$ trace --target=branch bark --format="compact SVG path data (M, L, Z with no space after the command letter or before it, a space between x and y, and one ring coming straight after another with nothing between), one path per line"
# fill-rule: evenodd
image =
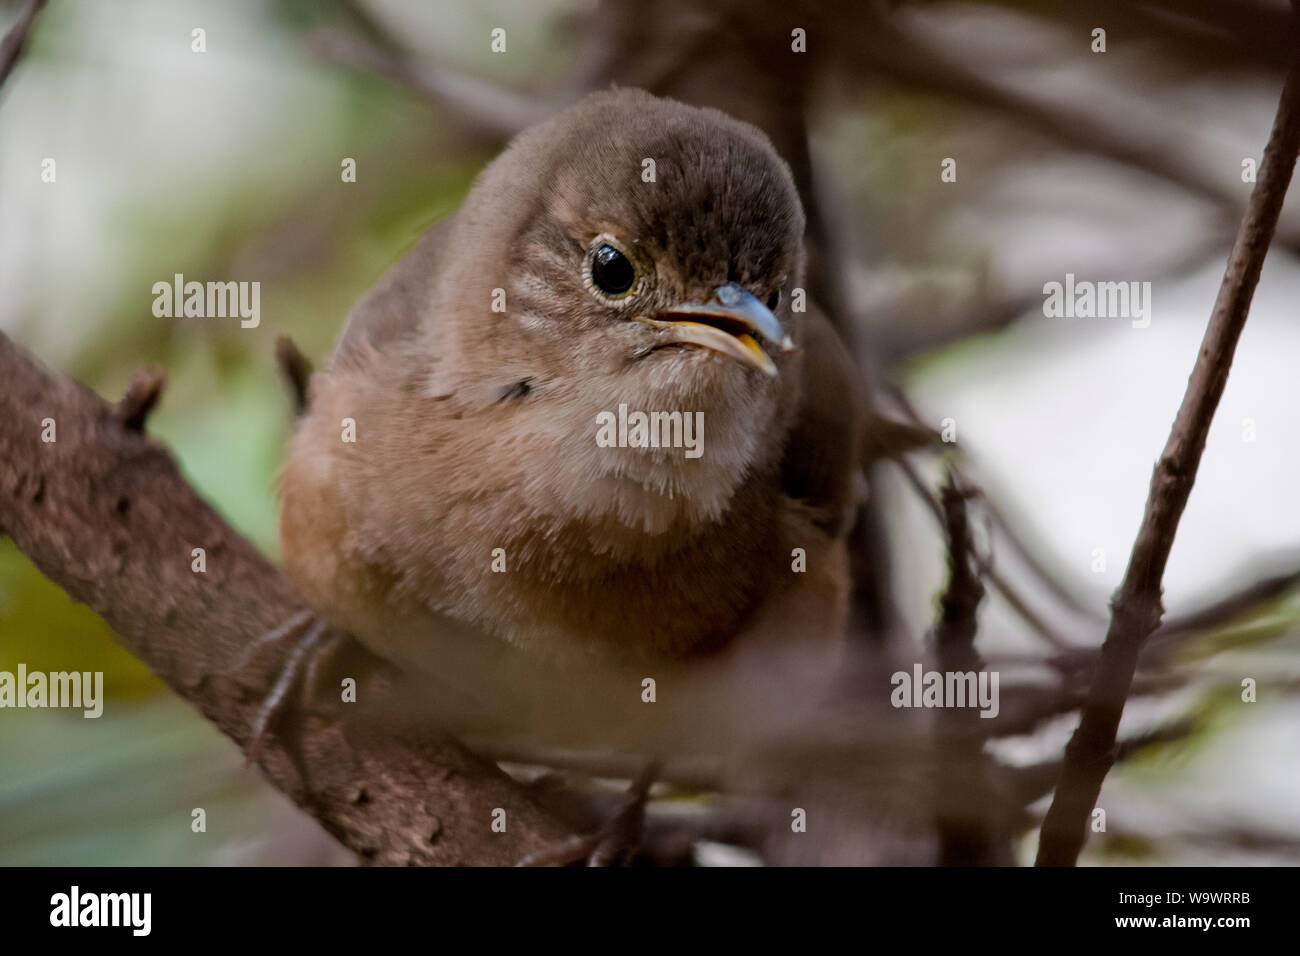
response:
M1201 348L1168 440L1154 473L1143 519L1122 583L1112 603L1112 617L1079 725L1068 744L1056 791L1042 828L1036 865L1074 865L1085 840L1087 821L1114 758L1117 731L1143 643L1156 630L1163 615L1162 578L1184 508L1191 492L1213 416L1224 389L1237 343L1276 228L1300 148L1300 28L1296 26L1292 60L1258 178L1240 226Z
M282 574L193 492L166 450L142 434L143 419L139 398L157 391L134 388L135 399L112 408L81 384L47 370L0 333L0 527L47 577L106 618L128 649L239 745L246 745L259 707L287 659L287 647L270 646L245 667L241 659L250 642L301 612L304 605ZM392 704L401 693L395 673L354 647L348 663L356 663L357 703L322 702L319 713L294 714L296 735L273 734L258 757L267 778L365 861L378 864L505 865L572 835L572 830L533 801L527 791L492 764L426 727L392 732ZM495 808L506 810L506 832L492 832ZM194 548L205 550L206 572L193 571Z

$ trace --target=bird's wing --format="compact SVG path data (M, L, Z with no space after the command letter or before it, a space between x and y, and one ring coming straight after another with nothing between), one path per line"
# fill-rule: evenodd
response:
M834 535L844 531L855 507L855 474L859 467L861 437L866 414L866 396L860 374L848 350L828 320L815 306L805 314L803 342L804 358L803 384L798 415L788 441L782 465L782 483L787 494L826 516L818 522Z
M380 351L411 336L429 314L434 280L454 217L448 217L431 228L404 257L391 267L353 308L340 334L334 353L335 361L345 361L368 346Z

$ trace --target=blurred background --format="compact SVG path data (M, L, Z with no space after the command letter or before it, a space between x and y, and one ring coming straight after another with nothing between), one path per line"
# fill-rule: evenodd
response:
M1066 688L1084 650L1097 646L1143 510L1151 470L1182 395L1272 120L1290 40L1287 0L1098 0L1085 6L1060 2L711 2L604 0L52 0L41 14L24 58L0 92L0 328L47 363L115 399L141 364L163 365L170 382L149 431L172 448L186 476L231 523L274 558L277 549L274 480L291 414L272 359L275 337L287 333L319 363L353 302L434 222L455 210L476 173L514 132L591 90L618 83L721 108L763 127L792 166L810 211L811 293L826 306L888 409L898 414L900 389L926 421L954 420L965 473L987 493L978 536L1002 579L980 611L980 650L1028 687ZM1300 203L1292 190L1166 574L1167 627L1124 719L1132 745L1101 794L1110 828L1088 842L1085 864L1300 863L1300 446L1295 425L1300 354ZM0 864L350 863L352 858L241 762L239 750L116 646L106 625L43 578L6 539L0 539L0 670L103 670L108 703L98 721L67 711L0 711ZM946 574L942 535L912 481L935 488L941 464L919 459L909 467L879 466L873 489L880 608L911 641L924 642ZM261 321L155 318L151 286L173 277L261 282ZM1020 780L1047 778L1077 717L1064 693L988 746ZM1077 279L1152 283L1150 320L1046 317L1044 285ZM1031 862L1046 790L1027 785L1014 858ZM16 19L20 4L0 1L0 32ZM1241 678L1259 681L1258 703L1241 702ZM192 808L207 809L207 833L190 832ZM356 182L341 179L344 159L356 160ZM492 52L492 30L505 30L505 51Z

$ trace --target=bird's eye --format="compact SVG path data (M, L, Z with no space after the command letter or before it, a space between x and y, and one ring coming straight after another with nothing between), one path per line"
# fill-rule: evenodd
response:
M766 304L770 311L775 312L780 304L782 297L782 293L780 288L776 288L768 298Z
M629 294L636 281L636 269L626 256L612 245L604 244L595 249L592 257L590 270L592 283L598 291L610 298L622 298Z

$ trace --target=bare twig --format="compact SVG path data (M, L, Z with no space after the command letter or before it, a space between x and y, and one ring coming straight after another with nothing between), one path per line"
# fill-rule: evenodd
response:
M940 712L938 723L938 757L935 804L939 844L939 862L943 865L990 865L1001 861L1007 854L1006 846L1000 846L996 817L999 809L989 793L989 762L982 749L983 737L978 731L979 715L974 708L948 707ZM985 594L972 547L966 501L968 493L959 488L951 471L940 493L947 537L950 571L949 582L942 596L934 638L939 670L944 673L980 672L984 665L974 643L977 629L976 613Z
M1071 645L1062 637L1039 615L1031 607L1010 581L988 562L975 556L981 573L1021 619L1048 644L1060 651L1066 651ZM945 515L943 506L926 485L909 461L901 457L895 460L910 486L935 517L941 526L945 526ZM954 475L960 475L955 466L949 465Z
M1155 471L1143 520L1122 583L1112 603L1112 618L1080 723L1067 746L1061 775L1041 833L1037 865L1074 865L1085 838L1087 817L1095 805L1105 776L1113 762L1117 730L1144 640L1158 627L1162 614L1162 578L1181 516L1189 498L1213 416L1226 384L1231 362L1281 211L1300 148L1300 40L1299 36L1257 182L1247 207L1186 393Z
M1015 807L1025 807L1038 801L1041 797L1050 792L1060 772L1061 759L1052 759L1041 762L1014 767L1000 766L999 774L1004 784L1004 790ZM1195 731L1195 723L1190 720L1178 720L1129 737L1118 739L1116 747L1116 763L1122 763L1145 748L1183 740Z
M155 366L151 366L135 371L125 396L113 407L113 413L126 430L143 433L146 420L160 399L167 380L165 371Z
M1268 602L1276 600L1300 586L1300 570L1290 570L1252 583L1210 604L1181 616L1166 621L1152 638L1149 648L1174 642L1188 634L1202 633L1249 612Z
M288 388L295 416L301 416L307 407L309 394L308 387L313 370L311 362L299 349L292 339L286 335L282 335L277 338L275 345L275 356L278 369Z
M1188 639L1231 624L1236 619L1259 610L1264 606L1281 598L1300 587L1300 569L1276 574L1244 586L1211 603L1176 617L1169 618L1144 642L1139 659L1139 673L1165 666L1172 653L1183 646ZM1065 676L1091 672L1096 665L1099 654L1098 648L1075 647L1048 658L1043 661Z
M1039 581L1063 607L1089 620L1100 620L1099 615L1063 583L1052 574L991 499L962 469L957 462L949 462L949 467L959 481L973 490L979 490L984 509L1001 535ZM984 568L986 576L1025 620L1047 640L1060 647L1066 647L1066 642L1053 634L1006 581L991 568ZM882 387L913 422L923 426L927 424L904 390L895 381L885 381ZM916 474L905 467L905 474L916 491L924 498L928 498L931 511L942 521L942 514L937 503Z

